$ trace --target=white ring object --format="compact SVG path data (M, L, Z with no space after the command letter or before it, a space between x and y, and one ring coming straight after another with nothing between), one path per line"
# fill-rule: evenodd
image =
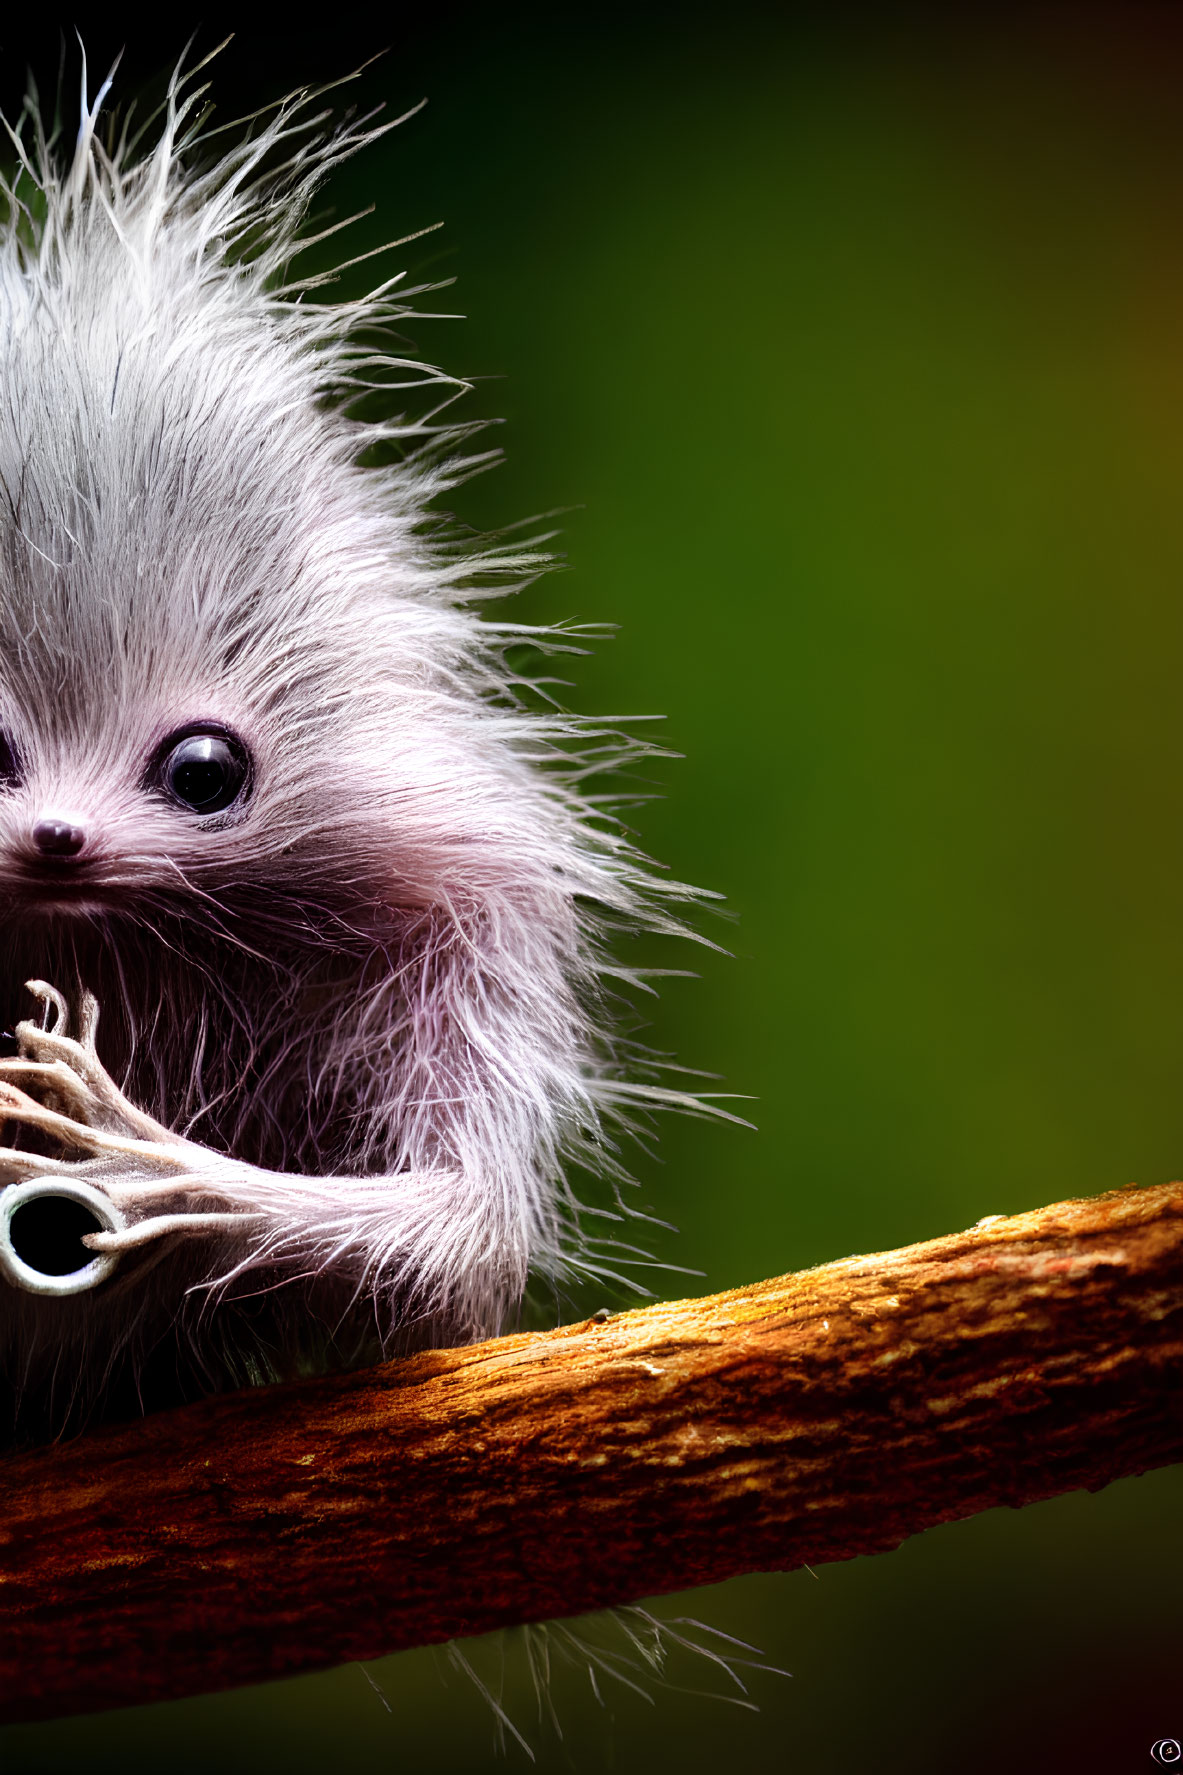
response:
M127 1222L123 1214L105 1193L89 1184L66 1177L43 1176L33 1180L9 1185L0 1192L0 1275L15 1286L35 1294L61 1297L87 1291L106 1279L117 1268L120 1253L98 1253L80 1269L57 1275L40 1271L27 1264L17 1253L12 1241L11 1224L14 1214L27 1203L48 1197L62 1198L79 1204L93 1214L103 1230L118 1232L126 1228Z

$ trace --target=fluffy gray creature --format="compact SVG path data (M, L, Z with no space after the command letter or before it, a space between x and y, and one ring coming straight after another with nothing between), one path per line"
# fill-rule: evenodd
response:
M286 101L213 157L193 85L177 77L148 146L101 134L102 89L64 155L30 106L11 137L18 162L0 232L0 1010L17 1051L0 1062L0 1349L13 1408L55 1425L104 1398L123 1406L386 1348L468 1340L512 1322L530 1271L560 1282L596 1265L564 1167L619 1176L605 1121L679 1096L625 1073L611 1030L607 930L677 928L669 900L584 786L621 757L621 744L523 695L505 650L541 634L481 619L471 601L536 564L496 548L468 552L443 538L429 503L469 468L439 412L458 385L390 352L388 323L406 312L396 278L360 302L328 303L292 274L313 193L332 166L382 132L365 121L331 125L306 93ZM366 403L411 384L439 391L429 419L366 418ZM76 1241L68 1264L45 1251L64 1236Z

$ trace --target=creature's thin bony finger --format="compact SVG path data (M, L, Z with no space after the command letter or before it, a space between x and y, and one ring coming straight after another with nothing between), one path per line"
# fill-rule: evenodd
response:
M124 1155L137 1163L170 1168L184 1168L191 1163L191 1156L180 1144L121 1136L76 1120L38 1104L15 1086L0 1082L0 1122L13 1121L42 1130L61 1140L65 1145L86 1150L97 1156Z
M100 1009L97 998L89 991L84 991L81 997L79 1042L90 1053L96 1053L96 1038Z
M38 1077L65 1085L78 1086L86 1084L67 1064L59 1060L42 1061L20 1056L7 1056L0 1059L0 1079L14 1073L19 1076Z
M22 1080L50 1089L81 1109L91 1109L94 1105L93 1095L87 1082L76 1072L62 1061L41 1061L18 1057L0 1058L0 1083L17 1083ZM85 1121L85 1115L77 1118Z
M95 1055L80 1043L56 1030L47 1030L29 1019L17 1023L14 1031L23 1055L31 1054L38 1059L46 1056L68 1066L91 1084L107 1079L107 1075Z
M71 1117L50 1109L37 1102L13 1084L0 1081L0 1121L13 1122L40 1129L60 1139L65 1145L92 1150L107 1139L97 1130Z
M84 1235L81 1242L90 1249L106 1254L123 1252L142 1246L166 1235L200 1236L215 1232L239 1231L266 1218L258 1214L224 1213L178 1213L159 1216L140 1222L119 1232L100 1232Z
M230 1191L213 1188L207 1174L188 1172L174 1176L145 1179L104 1178L103 1186L112 1199L124 1204L133 1206L156 1200L166 1200L190 1193L209 1199L230 1199ZM219 1212L240 1212L230 1208Z
M44 1033L66 1035L69 1024L69 1015L66 997L55 987L42 979L32 979L25 982L26 990L41 1003L43 1016L51 1010L55 1013L54 1023L39 1026Z
M10 1148L0 1148L0 1183L20 1182L37 1175L60 1176L68 1162Z

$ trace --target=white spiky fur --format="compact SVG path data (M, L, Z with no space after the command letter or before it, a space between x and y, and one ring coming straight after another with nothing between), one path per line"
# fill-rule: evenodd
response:
M20 984L35 974L62 989L76 1019L86 991L100 1000L99 1057L137 1105L203 1149L166 1207L242 1216L198 1241L162 1234L95 1293L59 1303L0 1291L4 1357L13 1391L93 1394L122 1362L141 1367L153 1348L195 1349L203 1375L285 1372L309 1322L329 1329L360 1300L386 1342L458 1341L497 1330L514 1314L530 1270L561 1279L590 1261L563 1169L570 1160L613 1173L605 1116L676 1095L625 1077L609 1028L606 933L616 924L675 929L645 870L585 788L587 776L620 760L617 738L528 704L505 654L527 631L480 619L470 601L534 566L532 556L457 548L425 517L431 501L468 469L438 411L457 385L391 352L382 330L407 311L394 279L360 302L323 303L290 275L313 194L331 168L381 132L363 120L330 127L307 93L291 97L212 160L192 84L177 77L150 145L100 139L100 99L85 105L75 150L61 158L31 106L14 137L20 162L0 237L0 724L21 758L20 780L0 794L0 1002L8 1019L28 1015ZM144 791L144 765L163 735L196 718L222 722L246 739L255 760L254 793L237 823L200 822ZM49 811L86 826L85 899L46 910L30 871L30 824ZM138 1189L135 1158L82 1163L140 1220L160 1213L159 1178ZM364 404L407 384L439 388L434 417L367 419Z

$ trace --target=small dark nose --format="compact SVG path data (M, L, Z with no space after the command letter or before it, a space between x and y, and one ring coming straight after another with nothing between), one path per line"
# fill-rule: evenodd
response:
M41 820L34 825L32 834L33 840L39 851L47 857L64 858L76 856L83 848L86 836L84 829L67 821L49 818Z

